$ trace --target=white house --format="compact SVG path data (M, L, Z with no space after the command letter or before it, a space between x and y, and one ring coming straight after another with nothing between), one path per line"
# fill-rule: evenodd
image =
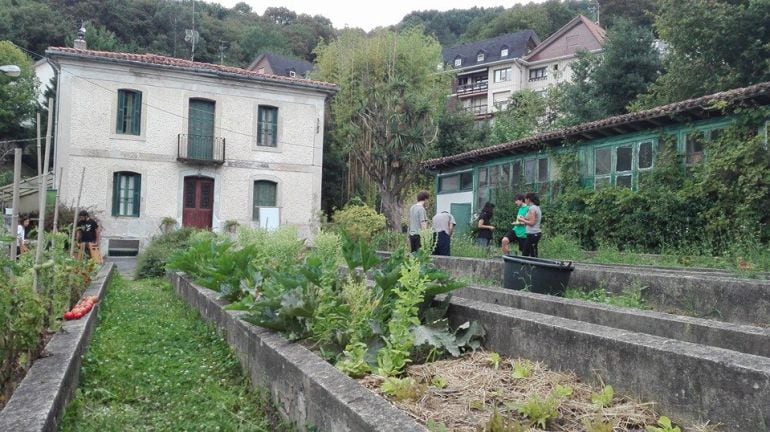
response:
M221 230L229 220L248 226L274 227L280 225L295 225L303 237L312 237L320 209L324 111L326 99L337 92L336 84L264 74L237 68L154 55L106 52L60 47L45 51L57 70L57 118L54 174L63 171L60 195L63 203L73 205L80 196L80 207L92 210L102 227L102 251L142 247L158 232L163 218L173 218L182 226Z
M545 92L551 85L571 81L571 64L577 60L577 52L584 51L598 53L602 51L605 40L605 30L582 15L578 15L542 42L532 29L506 34L489 39L444 49L442 53L444 63L456 73L452 97L456 99L456 106L473 114L477 121L491 119L495 112L507 109L512 94L527 89L537 92Z

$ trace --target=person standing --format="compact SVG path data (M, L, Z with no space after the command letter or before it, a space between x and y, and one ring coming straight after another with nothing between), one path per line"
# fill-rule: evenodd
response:
M541 237L541 230L540 226L542 215L539 205L540 201L538 195L534 193L527 193L525 196L525 203L528 207L528 209L526 217L519 216L517 219L525 224L526 234L526 240L523 252L523 256L538 257L538 244Z
M491 224L495 205L491 202L487 202L482 209L478 219L478 228L479 228L476 239L477 245L484 247L488 247L491 241L493 232L496 228Z
M85 244L87 255L88 253L90 244L99 245L100 239L98 223L92 219L86 210L79 211L79 219L76 228L76 241L79 243Z
M26 229L30 224L30 220L29 216L24 216L17 227L16 240L16 245L17 251L16 256L17 258L23 253L27 252Z
M435 255L450 256L451 239L456 223L455 217L446 211L441 211L434 216L432 222L432 226L434 234L435 247L433 253Z
M420 230L427 229L427 215L425 205L429 198L429 193L423 190L418 193L416 203L412 205L409 211L409 219L408 232L411 252L415 252L421 248Z
M526 218L528 211L528 207L525 203L525 198L523 194L515 194L515 203L518 207L517 217L513 224L513 227L502 240L502 250L504 254L509 254L509 243L515 241L518 245L520 253L523 254L526 241L526 228L524 223L518 220L521 216Z

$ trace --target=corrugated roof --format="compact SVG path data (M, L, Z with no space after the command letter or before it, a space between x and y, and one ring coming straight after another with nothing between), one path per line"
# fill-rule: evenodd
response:
M258 81L300 87L317 89L326 92L335 92L339 89L336 84L277 75L262 74L240 68L201 62L196 62L188 60L152 54L141 54L87 50L65 47L51 47L46 50L46 54L53 58L59 57L66 58L66 57L100 61L112 61L130 64L136 64L156 66L190 72L206 72L226 75Z
M724 116L724 106L716 107L715 102L722 102L732 105L740 104L763 105L770 105L770 81L754 85L721 92L670 104L643 111L616 116L536 135L526 138L470 151L456 155L432 159L422 162L424 169L435 170L466 165L539 148L561 144L564 140L575 139L589 140L635 132L642 130L662 127L683 121L704 119L716 116Z
M462 57L462 67L477 66L495 62L504 59L500 55L501 50L504 46L508 48L508 55L505 59L511 59L520 58L527 54L528 45L531 38L535 44L539 43L539 39L534 30L526 30L507 34L477 42L457 46L443 49L442 54L445 63L452 65L457 56ZM484 60L477 63L477 55L481 50L485 53Z

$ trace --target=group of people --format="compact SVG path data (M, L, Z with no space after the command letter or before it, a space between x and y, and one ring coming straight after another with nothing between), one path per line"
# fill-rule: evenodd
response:
M510 251L510 244L515 242L523 256L538 257L538 244L542 234L540 226L542 215L539 197L535 192L525 194L517 194L514 199L518 209L516 220L512 222L512 229L502 238L502 251L507 255ZM414 253L422 247L421 242L420 231L428 228L427 212L425 207L430 195L427 191L420 191L417 196L417 202L410 208L408 230L410 249ZM440 211L433 217L432 224L434 240L434 255L450 255L451 237L454 231L456 224L455 218L448 211ZM495 205L488 201L482 209L478 217L476 242L480 246L488 248L492 240L495 227L492 223Z
M516 218L512 223L512 227L502 239L502 250L504 254L510 253L510 244L515 242L523 256L538 257L538 244L542 234L540 225L542 216L539 197L535 192L525 194L517 194L514 199L518 209ZM478 220L478 231L476 239L478 246L488 247L491 241L495 227L492 223L495 205L491 202L487 202L480 213Z
M81 210L78 215L78 220L76 225L75 238L77 243L85 244L87 249L89 244L99 244L99 226L97 222L90 217L89 213L85 210ZM28 214L21 217L17 227L16 238L17 258L23 253L27 252L29 243L28 236L28 232L30 228L31 219Z

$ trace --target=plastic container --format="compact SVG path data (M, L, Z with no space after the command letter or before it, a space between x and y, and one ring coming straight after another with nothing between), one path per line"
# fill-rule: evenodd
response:
M528 257L503 255L504 264L503 287L507 289L520 290L527 290L535 293L557 295L563 295L568 285L570 276L574 268L572 261L560 261Z

